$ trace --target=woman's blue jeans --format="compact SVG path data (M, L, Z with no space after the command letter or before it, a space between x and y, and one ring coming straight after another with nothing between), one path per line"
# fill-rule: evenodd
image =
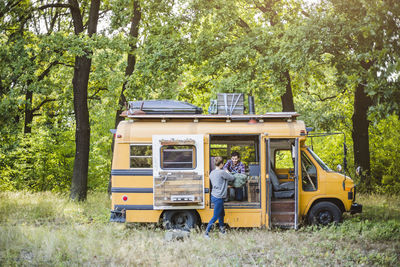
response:
M220 229L223 229L224 225L224 218L225 214L224 209L224 199L220 198L217 198L213 196L211 196L211 200L213 204L214 202L214 211L213 216L207 226L206 230L206 234L208 234L212 226L217 220L218 218L219 222Z

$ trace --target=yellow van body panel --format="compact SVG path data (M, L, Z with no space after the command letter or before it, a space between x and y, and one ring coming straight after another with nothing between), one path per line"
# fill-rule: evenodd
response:
M113 193L113 198L115 199L114 204L115 205L152 205L153 203L153 194L151 193ZM124 195L125 197L126 195L127 199L125 202L123 199Z
M153 188L153 177L151 176L113 176L112 179L112 183L113 187L128 187L147 188Z
M162 212L161 210L129 210L127 211L126 212L126 221L129 222L139 222L152 223L158 223Z
M224 222L231 227L261 227L261 218L260 213L261 215L260 209L241 209L239 210L225 209L225 213ZM202 222L207 223L212 218L213 214L213 209L207 209L197 210Z
M204 135L204 168L205 208L196 210L203 223L207 223L213 215L213 210L210 206L209 179L210 168L209 163L209 135L232 135L251 134L260 136L260 173L261 177L260 190L261 197L259 207L253 208L225 208L225 222L232 227L268 227L267 197L269 194L266 181L268 177L266 170L266 147L264 142L266 138L299 138L300 150L309 155L305 146L305 123L297 120L291 121L273 121L251 124L244 122L204 121L196 122L192 120L167 120L163 122L159 120L146 120L130 120L122 121L117 128L112 165L112 169L119 171L133 171L130 167L130 144L152 144L152 135ZM139 209L126 210L126 222L159 222L163 210L152 210L153 200L153 181L152 170L148 169L145 175L134 175L124 174L112 175L111 182L113 188L118 190L112 193L112 211L115 205L130 205ZM299 177L298 190L298 214L300 218L306 216L312 205L316 200L324 198L334 198L342 202L345 210L349 211L353 201L348 199L348 193L355 186L351 178L346 178L344 191L342 184L344 176L340 174L323 170L314 158L310 157L317 169L318 186L316 191L303 191L301 177ZM133 192L117 192L124 189L133 190ZM278 174L287 174L286 170L279 170ZM123 200L125 195L128 200ZM144 192L136 192L141 190Z

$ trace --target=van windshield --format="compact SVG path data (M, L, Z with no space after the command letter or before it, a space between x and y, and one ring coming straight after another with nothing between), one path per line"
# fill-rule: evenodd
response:
M332 171L317 155L309 148L306 149L309 151L309 152L313 157L325 171Z

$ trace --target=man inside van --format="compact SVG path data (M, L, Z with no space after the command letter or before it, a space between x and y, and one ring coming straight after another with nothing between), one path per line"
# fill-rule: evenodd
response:
M240 154L236 151L231 154L231 159L227 161L228 162L224 165L224 169L227 170L232 173L245 173L245 166L240 160Z
M234 151L231 155L231 159L227 161L228 162L224 165L224 169L229 171L229 172L233 174L237 173L244 174L245 172L245 166L240 160L240 155L238 152ZM238 187L240 188L235 188L235 200L242 201L243 199L243 187Z

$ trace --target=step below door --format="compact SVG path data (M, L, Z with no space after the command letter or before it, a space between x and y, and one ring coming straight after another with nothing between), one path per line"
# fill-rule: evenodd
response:
M153 201L154 209L199 209L204 208L204 139L203 135L153 135L152 139L153 141L153 185L154 199Z

